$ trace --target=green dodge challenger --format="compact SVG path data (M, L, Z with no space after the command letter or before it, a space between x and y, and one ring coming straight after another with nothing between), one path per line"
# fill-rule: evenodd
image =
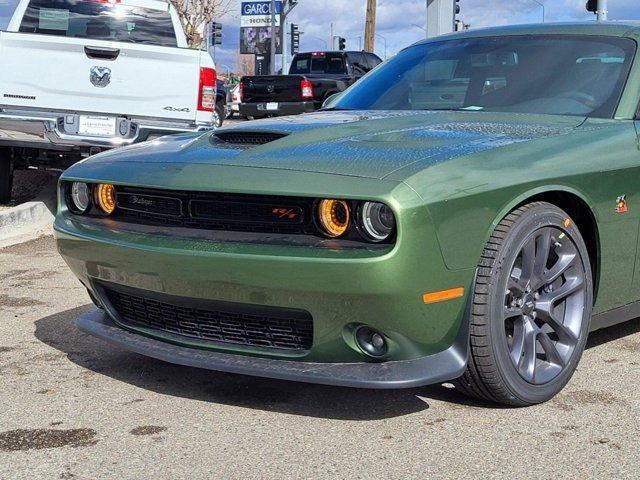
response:
M608 23L547 25L491 29L441 37L408 47L315 113L248 123L203 134L180 135L96 155L70 168L61 178L55 229L59 251L99 308L76 320L80 329L113 344L164 361L206 369L296 381L366 388L404 388L453 381L458 389L478 398L521 407L549 400L568 383L583 353L589 332L640 316L640 268L638 242L640 219L640 144L636 117L640 100L640 25Z

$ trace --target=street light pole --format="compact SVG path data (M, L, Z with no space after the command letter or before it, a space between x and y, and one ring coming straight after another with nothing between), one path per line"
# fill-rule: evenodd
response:
M375 35L380 38L383 39L384 43L384 49L385 53L384 54L385 60L387 60L387 39L383 35L376 33Z
M276 0L271 0L271 28L270 51L270 74L275 76L276 68Z

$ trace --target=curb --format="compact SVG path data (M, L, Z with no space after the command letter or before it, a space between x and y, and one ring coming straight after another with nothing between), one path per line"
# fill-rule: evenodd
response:
M0 212L0 248L25 242L52 233L52 227L54 216L44 202L35 201L33 202L28 202Z

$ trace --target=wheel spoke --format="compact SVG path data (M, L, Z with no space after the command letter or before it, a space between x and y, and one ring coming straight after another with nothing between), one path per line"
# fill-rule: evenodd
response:
M539 303L548 303L553 306L558 302L564 299L574 293L580 290L583 286L583 279L579 277L573 277L568 279L563 285L556 290L543 294L539 299Z
M551 247L552 235L551 237L552 231L549 229L544 229L536 239L536 252L532 278L531 279L532 289L536 289L539 288L542 277L547 265Z
M569 244L562 247L562 251L557 252L558 254L558 260L542 277L542 281L543 285L548 285L556 281L564 273L570 268L575 265L578 258L578 253L573 245Z
M522 268L520 278L520 284L526 287L527 284L530 283L533 277L536 257L536 240L534 236L527 241L523 247L522 252Z
M560 354L555 345L548 335L544 333L540 333L538 336L538 340L544 351L546 355L547 361L552 364L560 367L564 367L565 363L564 359Z
M577 342L577 336L565 325L556 316L553 312L553 307L551 304L544 302L537 302L536 306L536 310L539 319L549 326L557 335L560 342L569 346L574 346Z
M537 357L536 352L537 337L538 333L529 322L524 322L524 331L523 348L521 356L518 363L518 371L524 379L530 382L534 381L536 361Z
M510 354L512 361L515 365L519 365L525 346L525 323L524 319L514 323L514 327L513 338L511 346Z

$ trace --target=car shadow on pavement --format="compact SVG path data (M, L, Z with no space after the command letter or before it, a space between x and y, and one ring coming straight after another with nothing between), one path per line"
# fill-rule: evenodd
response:
M78 330L74 322L76 318L94 307L87 305L46 317L36 321L35 335L38 340L64 353L75 364L100 374L157 393L203 401L303 416L334 419L364 421L397 417L419 412L430 408L427 399L436 399L452 403L477 405L452 389L437 386L405 390L384 391L344 388L300 383L229 374L175 365L149 358L111 346Z
M607 343L626 337L633 335L640 332L640 317L627 322L614 326L593 332L589 336L586 347L588 349L597 347L603 344Z
M215 372L170 364L113 347L78 330L74 320L94 306L88 305L36 320L35 336L42 342L64 353L73 363L92 371L143 389L161 394L235 406L304 416L333 419L366 421L397 417L419 412L429 408L428 400L438 400L451 404L493 409L504 408L496 405L483 403L467 398L452 388L434 386L405 390L386 391L344 388L291 382ZM592 333L586 348L592 348L640 332L640 320L636 320Z

